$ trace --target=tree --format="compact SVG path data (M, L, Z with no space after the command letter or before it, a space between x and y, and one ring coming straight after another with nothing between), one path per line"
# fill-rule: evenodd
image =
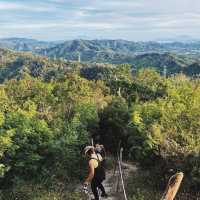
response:
M127 132L127 125L129 121L128 106L126 102L123 98L119 97L115 97L111 103L104 109L102 113L100 113L100 128L99 133L100 131L100 137L102 141L111 152L116 153L118 148L119 142L121 141L122 146L126 144Z

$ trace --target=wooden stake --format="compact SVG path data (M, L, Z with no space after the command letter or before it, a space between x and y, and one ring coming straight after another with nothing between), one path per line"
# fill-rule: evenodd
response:
M175 197L177 193L183 179L184 175L181 171L180 173L178 173L174 175L170 178L168 183L164 194L162 198L160 199L163 200L174 200Z
M94 140L95 139L91 138L91 145L94 146Z

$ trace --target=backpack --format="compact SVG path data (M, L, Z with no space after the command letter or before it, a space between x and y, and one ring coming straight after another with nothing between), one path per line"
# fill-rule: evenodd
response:
M105 159L105 155L106 157L105 152L104 148L99 147L101 148L96 148L96 150L95 150L97 154L100 154L101 155L103 159Z
M103 182L101 181L105 180L106 176L105 172L105 168L103 167L102 162L98 159L94 158L90 158L97 161L98 162L98 166L99 167L95 168L94 179L100 181L98 182Z

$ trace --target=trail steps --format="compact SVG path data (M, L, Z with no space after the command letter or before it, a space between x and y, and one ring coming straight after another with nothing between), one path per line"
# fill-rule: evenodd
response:
M107 172L106 180L103 183L105 189L109 196L109 197L105 199L110 200L121 200L122 192L120 179L117 177L119 177L119 173L117 169L115 173L113 172L115 171L111 170ZM129 163L122 162L123 171L123 175L125 180L129 177L130 174L136 172L137 170L137 169L136 165ZM116 189L117 191L117 186L119 180L119 189L117 193Z

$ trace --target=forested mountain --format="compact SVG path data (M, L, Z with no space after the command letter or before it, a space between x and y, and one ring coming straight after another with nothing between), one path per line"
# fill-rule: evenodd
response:
M19 79L21 77L25 74L35 77L41 77L47 80L57 77L62 76L66 72L70 70L80 70L84 77L89 77L89 79L98 79L105 74L107 69L112 68L118 67L119 64L112 64L84 62L82 63L75 61L69 61L61 59L55 59L49 58L45 56L34 55L28 52L15 52L8 50L4 49L0 49L0 83L7 79L15 78ZM131 66L133 72L137 71L143 68L153 68L162 74L166 69L166 75L176 74L181 72L187 75L192 76L197 76L200 72L200 61L189 56L180 56L180 55L165 53L163 54L153 53L150 54L146 54L135 56L130 66Z
M59 60L52 60L46 57L39 56L29 53L13 52L8 50L2 49L0 49L0 82L2 82L7 79L15 78L19 79L20 78L25 74L27 74L34 77L42 77L46 79L58 76L60 72L65 73L63 72L72 68L77 68L75 67L79 65L78 64L70 62L66 62Z
M96 63L122 64L126 63L131 65L134 70L147 67L154 68L162 74L165 69L165 73L168 75L182 72L188 75L197 76L200 71L199 67L200 63L199 57L200 47L200 42L184 43L178 42L168 43L146 42L134 42L122 40L75 40L63 42L46 42L29 39L19 38L0 39L0 46L16 51L31 52L36 55L46 56L51 58L51 62L49 62L47 58L36 56L40 60L34 61L34 57L29 54L28 59L24 58L24 54L19 54L19 58L15 59L14 64L10 63L7 69L7 63L2 70L1 77L11 77L16 75L16 69L25 70L25 65L28 66L30 72L32 75L34 67L30 67L29 63L33 61L37 63L37 71L41 70L41 65L43 65L45 60L48 69L51 68L55 74L58 67L52 66L52 63L57 64L62 62L68 63L64 60L72 61L76 61L84 63L89 63L85 65L93 66ZM17 55L14 51L12 55ZM52 59L57 60L55 63ZM13 69L12 65L15 66Z
M195 55L200 53L200 42L190 43L181 43L177 42L169 43L145 42L134 42L122 40L75 40L71 41L67 41L63 43L59 44L54 47L40 50L37 53L59 58L61 57L70 60L78 60L79 54L82 61L92 62L96 61L98 62L121 63L132 63L135 55L147 53L163 53L168 52L182 54L190 54Z
M135 55L139 55L147 53L164 53L168 52L172 53L181 54L199 55L200 51L200 42L197 41L193 42L137 42L122 40L73 40L62 42L63 41L53 42L37 41L37 40L22 38L9 38L5 39L0 39L0 47L4 48L8 48L17 51L30 51L34 53L45 55L50 57L63 58L70 60L78 60L80 54L81 61L94 62L98 62L121 63L132 63Z
M0 39L0 47L2 48L6 48L17 51L29 51L34 52L40 49L47 48L49 48L59 43L57 42L50 42L40 41L32 39L20 38L6 38L4 39Z
M68 61L61 59L52 59L44 56L36 55L31 54L33 53L27 52L15 52L5 49L0 49L0 83L4 82L5 80L14 79L20 79L24 77L24 75L29 75L33 77L40 77L44 79L44 80L48 80L55 79L61 77L66 73L68 72L77 71L77 72L81 69L86 68L102 68L104 71L104 68L116 68L117 66L111 64L97 63L81 63L73 61ZM92 70L88 70L91 71L88 73L92 73Z
M137 68L153 68L162 73L166 70L166 74L169 75L179 73L181 72L186 74L188 75L192 75L199 74L200 72L200 68L197 66L194 69L193 65L194 63L197 65L200 63L200 60L199 60L188 55L179 55L171 53L162 53L164 54L156 53L148 53L150 54L145 54L136 56L133 61L134 66Z

